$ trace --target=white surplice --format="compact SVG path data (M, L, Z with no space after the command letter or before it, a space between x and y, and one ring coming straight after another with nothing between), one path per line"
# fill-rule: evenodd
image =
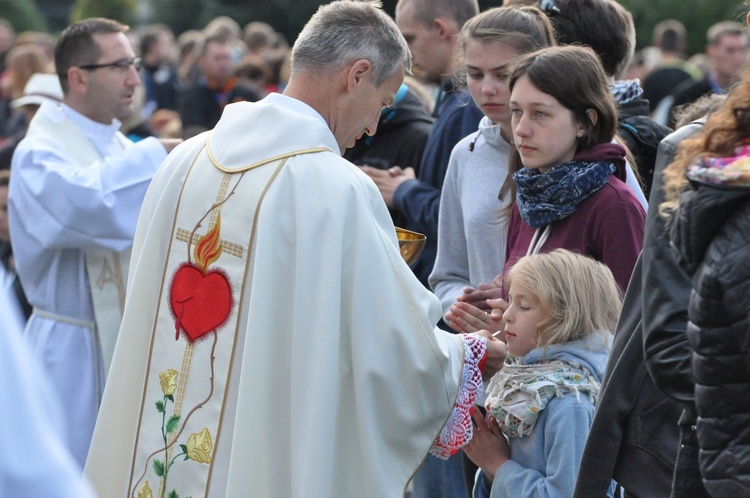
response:
M157 173L144 202L133 251L125 313L85 472L102 498L160 494L163 487L182 496L377 497L400 496L451 414L465 371L463 339L433 327L441 315L439 300L422 286L401 258L391 218L374 183L356 167L341 158L336 140L321 117L306 104L274 93L259 103L238 103L227 106L217 127L184 143L172 152ZM187 265L197 281L228 279L233 300L225 321L192 344L184 329L200 318L222 320L222 287L186 298L179 297L177 280ZM203 300L202 315L189 315L183 305L191 300ZM203 259L221 239L218 259ZM167 465L169 475L166 485L161 477Z
M92 488L81 477L82 470L64 445L64 419L57 394L52 388L41 365L31 354L22 336L22 327L8 318L7 312L16 303L11 303L7 294L0 292L0 407L0 432L3 436L3 442L0 446L0 497L94 498Z
M92 121L63 104L44 102L33 119L26 136L14 152L9 197L9 221L16 268L29 301L36 309L25 328L25 336L31 345L33 354L40 359L63 403L67 444L82 467L85 462L104 383L104 369L100 338L96 331L94 310L85 253L92 250L125 251L131 248L140 205L151 178L166 155L165 148L154 138L133 144L118 132L119 122L106 125ZM84 164L80 159L84 153L94 159Z

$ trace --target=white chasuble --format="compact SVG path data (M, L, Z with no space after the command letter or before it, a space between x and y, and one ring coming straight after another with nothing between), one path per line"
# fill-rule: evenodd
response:
M248 249L253 246L255 219L265 193L287 160L283 158L251 166L241 172L225 173L216 168L191 168L184 182L176 212L160 301L151 341L149 370L144 387L144 403L141 408L133 469L128 496L166 496L172 491L178 496L205 496L208 491L215 443L221 432L222 411L225 406L230 371L239 333L237 303L242 301L243 283L251 271ZM198 152L197 160L213 160L208 144ZM293 152L297 155L326 151L320 148ZM185 199L201 199L207 202L181 202Z
M373 181L341 157L334 137L324 122L284 106L286 97L275 95L261 102L229 104L213 132L197 136L176 148L161 166L144 201L135 238L125 313L85 472L101 498L166 496L251 497L399 497L447 422L458 396L468 349L458 336L433 328L442 313L437 298L420 284L402 259L389 213Z

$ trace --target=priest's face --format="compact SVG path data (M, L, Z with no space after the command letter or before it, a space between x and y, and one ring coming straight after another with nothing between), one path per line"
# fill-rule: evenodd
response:
M104 66L93 69L86 70L86 96L87 110L84 114L95 121L108 124L115 118L123 120L131 113L136 87L141 83L138 73L137 61L128 38L122 33L108 33L106 34L95 34L94 38L101 48L101 55L95 63Z
M339 116L333 131L342 152L354 146L355 142L365 134L370 136L375 135L382 110L394 104L395 96L403 81L403 70L398 70L396 74L377 86L372 83L371 70L363 75L361 84L357 85L341 107Z

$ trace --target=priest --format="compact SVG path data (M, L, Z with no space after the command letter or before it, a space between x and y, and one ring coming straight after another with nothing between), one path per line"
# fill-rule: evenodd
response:
M101 497L182 496L399 497L428 451L445 458L471 439L470 409L483 381L503 366L506 345L485 333L457 336L434 328L441 315L439 300L419 283L400 256L395 230L375 183L340 155L361 136L374 134L382 108L391 106L411 61L405 39L377 2L340 0L321 7L301 32L292 50L292 76L284 94L272 94L260 102L228 104L216 128L187 141L170 154L150 185L138 222L123 322L85 472Z

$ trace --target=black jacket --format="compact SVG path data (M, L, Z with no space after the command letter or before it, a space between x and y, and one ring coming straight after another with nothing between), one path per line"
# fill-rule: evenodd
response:
M678 419L681 411L679 404L667 397L656 388L645 367L642 343L641 314L641 284L642 258L638 259L626 294L604 378L596 412L584 450L575 489L574 498L590 498L605 497L612 478L616 480L632 498L669 497L673 470L679 441Z
M603 497L612 478L625 488L628 496L636 497L669 496L680 435L678 423L683 408L693 406L693 383L690 362L691 351L687 339L687 306L690 289L690 279L678 265L670 248L668 235L657 209L663 198L663 169L674 159L678 143L701 129L701 123L686 126L664 138L660 143L656 160L642 253L635 267L625 297L597 409L583 455L575 491L575 498Z
M352 148L346 150L343 157L357 165L366 165L382 169L387 169L393 166L405 167L410 166L418 173L421 157L434 120L428 111L423 101L413 91L408 90L401 99L390 109L386 109L379 121L375 135L361 137Z
M690 72L682 67L683 62L658 67L650 72L641 84L644 91L643 98L649 101L649 108L652 113L654 111L663 98L667 97L676 87L686 81L691 81L693 77Z
M714 94L714 88L708 76L699 81L686 81L680 84L672 90L671 94L673 98L672 106L669 112L669 119L668 124L673 125L675 117L675 112L681 107L692 103L705 95Z
M681 403L686 411L682 424L692 424L694 420L694 383L691 365L691 351L687 338L687 311L691 285L690 277L679 266L671 247L667 230L663 220L658 214L659 205L664 199L662 171L674 159L679 143L702 128L702 120L681 128L663 140L660 147L652 193L649 204L642 255L643 265L643 343L647 368L657 387L668 396Z
M618 133L624 141L635 158L638 172L641 178L644 194L648 200L651 191L659 142L672 132L672 129L662 125L653 120L650 116L649 102L644 99L637 99L625 104L618 104Z
M218 92L209 87L202 81L183 89L178 98L178 110L182 123L182 128L186 138L193 136L203 131L213 129L219 120L224 108L220 101ZM238 84L226 96L226 104L244 101L256 102L259 96L251 89Z
M420 161L429 135L433 125L433 119L420 98L410 90L395 105L381 116L376 133L372 136L365 135L358 140L353 147L345 151L344 158L359 166L365 165L382 169L387 169L393 166L407 167L412 166L418 176ZM390 211L395 225L405 227L407 223L406 217L395 208Z
M695 379L695 402L698 414L697 431L700 450L699 459L703 481L708 492L715 497L750 496L750 187L734 187L693 182L693 189L684 194L670 234L681 264L693 277L688 313L688 338L693 351L692 362Z

